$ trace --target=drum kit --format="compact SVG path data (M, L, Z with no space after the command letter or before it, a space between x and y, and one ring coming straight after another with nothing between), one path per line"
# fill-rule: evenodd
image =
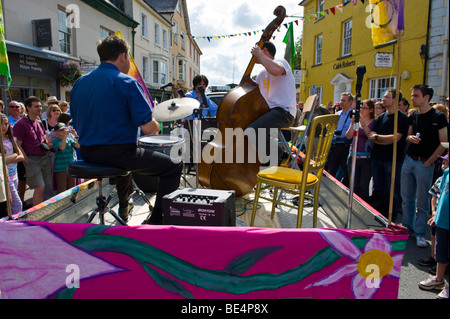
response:
M166 134L150 136L144 136L140 138L138 142L139 146L161 152L181 160L182 156L180 152L182 146L184 146L186 140L185 137L184 119L194 114L193 127L193 132L191 126L191 122L188 121L190 134L193 138L193 163L195 163L196 175L196 187L198 187L198 164L201 134L201 126L199 117L201 113L200 106L200 102L195 99L183 97L169 100L159 103L153 110L153 116L156 121L161 122L175 122L181 120L181 130L177 130L180 134ZM185 176L182 176L187 184L188 183Z

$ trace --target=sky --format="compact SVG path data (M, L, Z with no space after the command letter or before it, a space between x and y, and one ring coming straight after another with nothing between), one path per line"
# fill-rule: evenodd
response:
M274 1L266 0L187 0L187 4L191 31L202 52L200 72L209 79L209 85L224 85L232 83L239 83L251 59L251 49L261 38L263 29L277 17L272 13L279 4L286 8L286 15L295 17L286 17L278 31L274 32L275 39L273 41L277 48L276 58L283 58L286 46L283 42L287 29L283 24L298 20L298 27L294 22L294 38L296 42L301 34L302 23L298 18L303 15L303 8L299 6L300 0L280 0ZM237 36L233 37L207 40L199 37L210 37L243 33L252 32L252 36ZM261 65L255 65L252 75L257 74L261 69ZM255 35L253 31L261 31Z

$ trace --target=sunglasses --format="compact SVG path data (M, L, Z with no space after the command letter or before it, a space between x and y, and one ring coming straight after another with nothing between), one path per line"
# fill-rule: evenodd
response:
M58 102L48 102L48 105L58 104Z
M20 106L18 105L12 105L8 107L12 108L20 108Z

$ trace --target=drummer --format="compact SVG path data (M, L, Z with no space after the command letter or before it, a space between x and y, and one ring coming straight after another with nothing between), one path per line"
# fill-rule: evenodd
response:
M140 84L133 78L127 75L130 68L130 47L127 41L117 36L108 36L96 44L101 63L97 69L77 80L71 92L71 115L79 136L79 143L81 147L81 155L84 161L117 167L144 175L160 177L155 205L151 217L147 220L151 224L162 224L163 220L162 198L178 188L183 165L180 161L160 152L140 147L136 144L139 128L146 134L150 135L159 133L159 124L153 119L151 108ZM117 191L119 199L119 216L127 222L132 206L128 198L134 190L131 174L117 178Z
M202 75L196 75L193 80L193 85L194 89L186 94L186 98L193 98L197 100L201 103L201 108L203 105L203 100L200 92L198 87L203 87L205 92L209 82L206 76ZM218 106L205 95L207 102L208 108L202 108L202 118L215 118L217 113ZM193 114L188 118L193 120Z

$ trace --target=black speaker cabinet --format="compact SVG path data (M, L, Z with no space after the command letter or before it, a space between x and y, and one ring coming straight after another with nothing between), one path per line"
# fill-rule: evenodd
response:
M235 191L227 191L206 189L180 188L179 189L163 197L164 221L165 225L207 226L236 226Z

